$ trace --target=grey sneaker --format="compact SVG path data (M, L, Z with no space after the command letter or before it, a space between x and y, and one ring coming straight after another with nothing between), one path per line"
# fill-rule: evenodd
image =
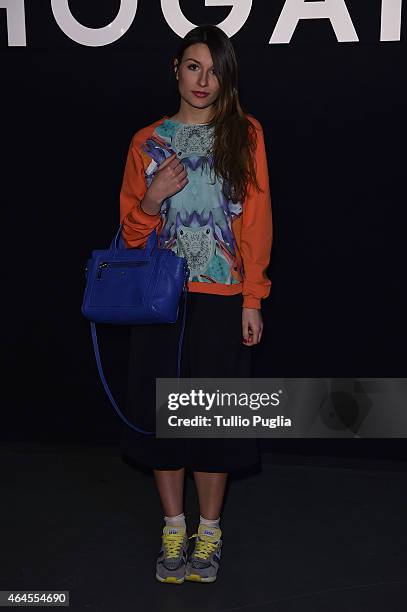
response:
M179 584L183 583L185 578L185 570L188 546L189 542L187 537L186 528L179 526L163 526L162 544L156 564L156 578L161 582Z
M187 581L200 582L215 582L220 562L222 542L221 537L222 533L220 528L213 528L200 524L198 529L198 533L190 537L196 538L194 551L187 560L185 578Z

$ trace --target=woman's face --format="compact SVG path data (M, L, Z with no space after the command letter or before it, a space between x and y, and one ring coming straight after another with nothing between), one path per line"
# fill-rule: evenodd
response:
M214 71L213 63L211 54L207 45L203 43L196 43L186 48L176 74L180 96L186 103L194 107L203 109L212 105L218 97L220 89L220 85ZM207 95L198 95L203 93Z

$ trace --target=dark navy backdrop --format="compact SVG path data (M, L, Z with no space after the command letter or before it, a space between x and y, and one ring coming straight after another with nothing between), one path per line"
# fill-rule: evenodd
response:
M399 377L405 374L406 325L405 242L406 42L406 27L403 19L400 40L380 40L381 1L346 2L359 42L339 42L329 19L300 20L289 43L268 44L285 4L283 0L256 0L243 26L232 36L240 66L240 90L243 107L262 122L268 150L275 234L270 272L273 283L271 297L264 304L265 333L261 344L255 350L254 376ZM91 249L107 247L119 222L119 193L129 141L136 130L163 115L176 113L178 97L168 74L172 55L180 39L165 20L160 3L139 0L136 17L124 35L111 45L87 46L73 41L58 27L49 2L25 3L25 45L10 44L5 8L0 8L0 45L2 77L2 202L6 220L3 233L3 296L11 305L3 319L4 370L2 440L87 440L116 443L121 427L100 384L92 350L89 329L80 312L84 280L83 268ZM403 454L404 441L332 440L268 441L265 446L279 449L334 453ZM105 368L119 402L124 400L128 330L103 327L100 332ZM69 6L77 21L90 28L102 28L114 19L122 3L116 0L88 3L70 0ZM174 2L191 23L220 23L234 8L205 6L205 2Z

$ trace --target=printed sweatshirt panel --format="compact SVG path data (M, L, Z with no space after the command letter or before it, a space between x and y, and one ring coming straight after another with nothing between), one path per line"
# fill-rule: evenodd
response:
M135 133L129 147L120 195L120 221L123 225L123 238L127 248L144 248L150 233L156 228L160 248L171 248L175 253L187 259L190 272L188 291L228 295L243 293L243 307L260 309L261 299L270 295L271 281L265 272L269 263L272 243L272 215L267 160L262 127L256 119L248 115L257 132L257 145L255 157L257 178L262 191L258 193L253 184L249 186L246 201L234 203L224 195L222 181L214 176L211 149L213 141L213 127L206 124L184 124L170 119L166 116ZM155 215L148 214L139 206L160 164L175 152L187 170L189 181L181 191L163 201L159 212Z

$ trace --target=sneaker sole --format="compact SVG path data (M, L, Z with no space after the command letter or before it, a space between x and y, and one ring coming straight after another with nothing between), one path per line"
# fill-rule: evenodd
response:
M165 578L160 577L156 572L156 576L157 580L163 583L176 584L181 584L184 582L185 578L177 578L174 576L169 576Z
M211 583L215 581L217 577L218 576L214 576L205 578L197 574L190 574L185 576L185 580L193 582Z

